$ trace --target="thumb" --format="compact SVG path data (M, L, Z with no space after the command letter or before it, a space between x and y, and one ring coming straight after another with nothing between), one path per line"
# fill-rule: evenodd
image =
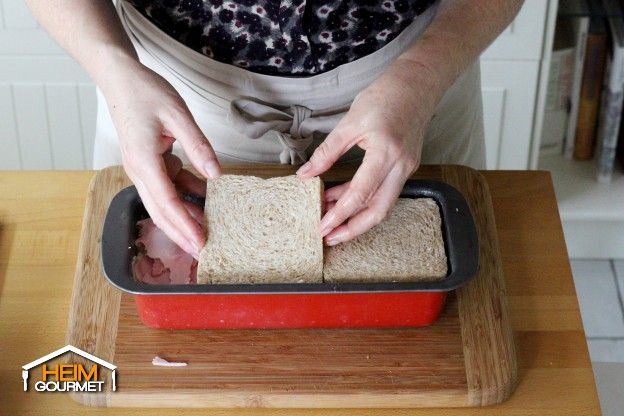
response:
M172 135L181 145L192 165L207 178L212 179L219 177L221 173L221 169L215 153L208 140L204 135L195 122L192 115L188 109L184 109L184 116L168 121L166 126Z
M307 178L320 175L329 169L352 145L348 143L348 138L342 134L335 128L316 149L308 161L297 170L297 175L303 178Z

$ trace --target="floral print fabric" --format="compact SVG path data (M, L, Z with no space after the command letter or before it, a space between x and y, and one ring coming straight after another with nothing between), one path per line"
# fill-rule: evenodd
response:
M419 15L433 4L436 0L316 0L240 0L234 1L212 0L130 0L134 7L167 34L183 44L215 60L263 74L301 76L319 74L367 55L381 48L393 39Z

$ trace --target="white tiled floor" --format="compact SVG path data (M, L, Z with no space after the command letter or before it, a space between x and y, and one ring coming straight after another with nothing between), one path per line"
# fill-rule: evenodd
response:
M624 408L622 394L622 389L624 385L624 363L612 363L594 362L593 365L596 382L600 398L600 402L603 416L622 416L624 413Z
M601 362L617 362L624 363L624 339L590 339L588 341L589 350L592 361Z
M608 260L572 260L571 265L579 301L585 331L588 338L605 337L624 337L624 314L620 295L612 261Z
M616 280L617 280L622 300L623 298L624 300L624 259L620 259L622 260L615 260L613 261L613 265L614 271L616 275Z
M604 415L624 415L624 401L622 383L624 376L624 260L572 260L571 265L580 306L582 318L598 388L602 409Z

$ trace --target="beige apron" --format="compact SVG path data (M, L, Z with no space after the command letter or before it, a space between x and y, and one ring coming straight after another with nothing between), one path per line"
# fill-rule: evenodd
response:
M263 75L216 61L181 44L160 30L124 0L119 0L116 5L120 18L138 53L141 62L168 80L186 102L198 125L210 142L221 162L253 162L295 164L305 161L346 112L357 93L374 81L396 58L418 38L435 16L437 6L432 6L415 20L391 42L376 52L321 74L307 77L288 77ZM479 65L477 61L463 74L447 92L437 107L435 115L429 125L423 146L422 163L456 163L484 169L485 157ZM94 169L121 164L121 156L118 138L103 96L98 89L98 110L94 157ZM364 154L356 147L346 154L341 160L360 159ZM178 144L174 144L174 152L188 162Z

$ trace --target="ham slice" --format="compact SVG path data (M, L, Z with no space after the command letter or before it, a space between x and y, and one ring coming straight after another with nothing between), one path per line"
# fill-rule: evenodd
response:
M183 367L187 366L187 362L177 362L169 361L158 356L155 356L152 361L153 366L174 367Z
M133 259L132 268L135 279L148 284L171 284L170 277L170 273L159 260L153 259L141 252Z
M139 252L133 260L132 268L135 279L148 284L196 284L197 261L166 236L167 235L155 225L151 218L138 221L139 237L135 242ZM193 218L201 222L203 217L201 209L189 202L184 201L185 206Z

